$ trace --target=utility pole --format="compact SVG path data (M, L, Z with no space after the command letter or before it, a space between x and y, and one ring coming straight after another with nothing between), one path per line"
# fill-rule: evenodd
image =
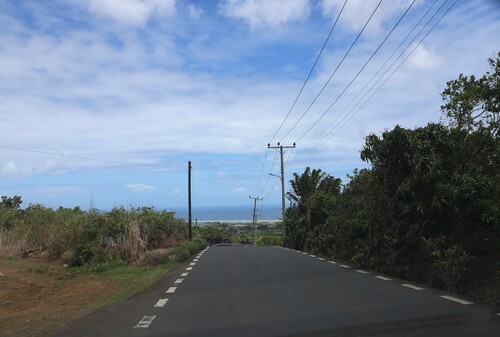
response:
M279 149L280 151L281 167L281 174L282 196L282 221L284 221L285 215L285 185L284 178L285 174L284 170L283 149L288 148L295 148L296 144L294 142L292 146L284 146L277 142L277 146L272 146L268 143L268 149ZM283 223L283 237L285 240L286 228Z
M257 222L256 205L257 201L261 201L264 199L262 198L254 197L249 196L249 198L254 200L253 215L254 236L254 244L256 247L257 243Z
M193 240L192 239L192 218L191 199L191 171L192 167L191 165L191 161L188 161L188 215L189 235L189 241Z

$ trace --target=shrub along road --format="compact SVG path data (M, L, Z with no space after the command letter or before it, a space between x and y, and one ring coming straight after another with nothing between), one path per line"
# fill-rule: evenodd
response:
M214 246L202 252L190 262L178 266L167 276L146 291L120 303L101 309L59 332L55 336L291 336L371 336L375 335L408 336L500 336L500 317L497 308L459 298L447 293L367 271L356 269L344 264L299 252L276 247L228 246Z

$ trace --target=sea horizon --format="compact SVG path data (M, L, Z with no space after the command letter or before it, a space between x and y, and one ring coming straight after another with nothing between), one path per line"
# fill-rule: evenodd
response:
M203 207L192 207L192 222L204 223L209 222L230 222L251 223L253 218L252 214L253 210L252 206L245 205L247 206L217 206L211 207L207 206ZM257 209L257 220L265 222L275 222L281 220L281 208L278 206L269 206ZM176 213L176 217L188 220L188 212L187 207L179 207L168 210Z

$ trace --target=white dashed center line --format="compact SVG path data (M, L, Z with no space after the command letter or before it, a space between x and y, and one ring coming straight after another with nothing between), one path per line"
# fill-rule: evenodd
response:
M185 272L186 273L182 273L181 276L184 277L188 276L189 273Z
M144 316L141 320L134 328L148 328L149 326L156 316L154 315L152 316Z
M177 287L169 287L166 292L167 293L174 293L176 291Z
M183 282L183 279L178 279L173 283L178 284L179 284Z
M402 284L403 287L411 288L412 289L417 290L421 291L419 290L424 290L424 288L420 287L410 284Z
M168 299L159 299L155 305L153 306L156 307L164 307L164 306L168 301Z
M374 277L382 280L387 281L391 280L392 279L382 276L376 276Z
M462 304L467 305L473 304L474 303L463 299L452 296L444 295L440 296L439 297L452 301Z

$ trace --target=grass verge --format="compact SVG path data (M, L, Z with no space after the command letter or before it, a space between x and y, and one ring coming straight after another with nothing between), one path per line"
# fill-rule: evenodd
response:
M175 262L152 267L116 266L101 266L95 270L90 267L66 268L54 263L43 262L38 259L0 256L0 336L7 337L42 337L47 336L61 327L70 323L102 306L114 303L129 297L149 287L169 271Z

